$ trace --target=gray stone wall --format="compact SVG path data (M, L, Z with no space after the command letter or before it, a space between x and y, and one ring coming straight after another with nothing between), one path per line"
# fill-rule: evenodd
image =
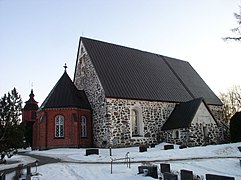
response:
M220 106L210 105L208 106L212 113L214 117L217 121L221 121L225 123L226 122L223 109L223 106Z
M190 145L194 146L205 145L211 144L215 144L219 143L218 138L219 138L218 133L218 126L215 124L206 124L208 132L207 135L207 137L204 136L203 127L203 125L199 124L195 124L197 125L192 125L190 129L189 128L191 137L190 140Z
M107 116L108 122L111 122L110 133L111 134L109 142L111 146L119 147L132 146L140 145L155 144L159 143L162 139L161 134L161 128L166 120L174 109L175 105L174 103L155 102L135 100L127 100L123 99L107 98ZM141 109L143 124L144 133L143 137L131 137L131 130L130 109L136 107Z
M190 134L189 129L183 128L179 129L177 129L164 131L163 130L162 135L163 137L165 142L174 144L183 145L189 145L189 138ZM175 131L178 131L179 133L179 138L176 138L174 135Z
M179 138L175 138L174 134L176 130L170 130L163 132L163 133L164 138L165 136L166 142L176 144L190 146L197 146L211 144L215 144L219 143L219 134L220 128L215 124L207 124L207 137L204 136L203 127L203 125L201 124L195 124L197 125L193 125L189 128L183 128L178 130L179 132Z
M85 90L85 92L91 105L93 112L92 110L93 132L93 144L98 147L103 145L102 144L107 139L106 137L108 133L109 127L108 129L108 124L105 120L106 112L106 107L105 96L103 88L100 82L97 74L94 68L89 56L82 45L81 45L77 63L75 78L74 82L77 88L81 90Z
M222 106L209 106L210 109L216 121L213 121L211 124L208 120L205 124L205 122L196 123L195 119L189 128L180 129L178 130L176 129L163 132L163 136L164 138L167 142L181 145L194 146L204 145L211 144L215 144L223 142L225 137L223 132L223 128L224 127L220 126L220 122L223 121L222 110ZM204 114L205 111L199 110L201 111L198 111L200 116L208 116ZM179 137L178 139L175 135L175 131L179 131ZM204 132L204 127L206 127L208 133L207 133L205 137Z
M212 113L217 121L218 125L218 130L217 128L219 139L219 143L226 143L230 142L230 134L229 125L227 119L225 119L224 111L223 106L221 106L209 105L209 107L212 112Z

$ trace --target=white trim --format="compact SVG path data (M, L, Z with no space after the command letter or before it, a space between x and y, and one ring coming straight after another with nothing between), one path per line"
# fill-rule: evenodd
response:
M82 116L81 119L81 137L87 137L87 120L86 116Z
M135 107L131 107L130 110L130 127L131 137L134 138L143 138L144 134L144 126L142 113L142 109L139 107L133 106ZM136 118L137 120L137 133L139 133L135 135L137 136L133 136L133 123L134 119L132 118ZM134 116L133 111L137 112L136 113L135 117L132 116Z
M57 115L55 118L55 137L64 137L64 116L62 115ZM62 129L62 134L61 132Z
M175 129L174 131L173 129L172 136L174 139L179 139L180 137L180 130L179 129ZM177 133L178 133L178 134L177 135Z

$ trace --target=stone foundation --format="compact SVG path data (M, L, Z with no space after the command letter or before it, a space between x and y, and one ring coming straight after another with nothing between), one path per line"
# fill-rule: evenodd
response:
M163 135L166 141L166 142L174 144L190 146L196 146L212 144L216 144L220 143L220 137L219 135L221 128L219 127L215 124L207 124L207 133L208 131L206 138L204 135L203 129L203 125L201 124L197 124L193 125L193 123L190 128L183 128L178 130L179 132L179 138L176 138L174 135L175 131L178 131L176 130L170 130L163 132Z

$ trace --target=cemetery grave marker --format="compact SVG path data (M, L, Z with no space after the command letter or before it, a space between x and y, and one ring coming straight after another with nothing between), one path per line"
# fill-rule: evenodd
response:
M99 149L86 149L86 156L94 154L99 155Z

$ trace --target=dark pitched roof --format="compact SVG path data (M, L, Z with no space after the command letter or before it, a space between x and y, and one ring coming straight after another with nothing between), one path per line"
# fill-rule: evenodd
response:
M162 128L162 130L169 130L174 129L185 128L190 127L192 121L201 103L202 101L203 103L203 98L199 98L187 102L183 102L179 104L177 104L171 114L167 120L164 124Z
M33 90L32 88L30 95L28 96L30 97L28 101L25 102L25 105L23 109L26 110L38 110L39 106L38 108L38 103L36 100L35 102Z
M91 109L90 105L84 91L79 91L74 84L66 72L66 70L49 94L43 103L40 107L40 109L53 108L68 108L73 107L80 108Z
M196 98L203 97L208 104L223 105L217 97L188 62L179 60L164 56L122 46L99 41L81 37L80 41L82 41L85 48L90 57L99 78L104 89L106 97L148 100L175 102L184 102Z
M217 122L211 111L203 98L197 98L190 101L179 103L181 104L176 104L175 108L174 109L169 117L162 127L162 130L169 130L173 129L186 128L190 127L193 119L196 114L199 107L201 103L203 103L213 118L216 123L218 123Z

